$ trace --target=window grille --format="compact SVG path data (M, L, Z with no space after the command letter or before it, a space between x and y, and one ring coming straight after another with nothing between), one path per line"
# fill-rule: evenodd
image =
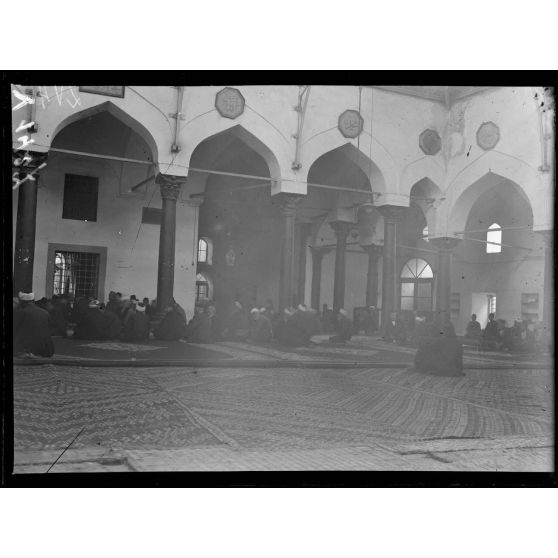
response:
M53 295L60 295L64 294L75 298L82 297L87 297L98 298L100 253L84 252L55 251L55 259L53 283Z

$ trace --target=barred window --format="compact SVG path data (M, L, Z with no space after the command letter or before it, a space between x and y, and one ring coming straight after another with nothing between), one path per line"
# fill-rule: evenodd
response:
M75 298L83 296L88 297L97 298L99 289L99 270L100 254L96 253L86 252L55 251L54 265L53 292L54 295L68 295Z

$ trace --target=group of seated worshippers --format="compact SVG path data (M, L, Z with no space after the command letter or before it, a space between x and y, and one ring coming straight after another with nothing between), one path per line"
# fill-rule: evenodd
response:
M122 299L122 293L111 291L106 304L90 297L80 297L75 301L72 311L67 314L68 324L74 324L73 337L77 339L100 340L119 340L129 342L148 341L150 333L150 320L156 311L156 300L150 302L146 296L141 302L134 294L128 299Z
M123 301L122 305L118 308L112 305L112 310L107 306L94 299L87 302L87 308L82 305L76 316L76 323L73 337L80 339L103 340L144 341L149 340L149 318L146 313L146 308L143 303L134 304L133 300Z
M34 293L29 293L19 292L18 297L13 299L13 342L14 356L27 356L31 357L36 356L51 357L54 353L54 346L50 332L49 319L49 315L48 311L36 305L34 298Z
M488 317L488 321L483 331L474 313L471 320L467 326L465 336L466 340L479 343L480 347L486 349L491 349L506 350L512 352L536 352L541 349L539 333L541 329L538 324L532 323L528 320L516 319L512 327L507 327L505 319L496 319L494 314L490 313Z
M430 313L417 313L414 336L418 348L414 360L414 370L427 374L441 376L463 376L463 348L456 335L455 330L449 318L449 312L438 312L435 320Z
M247 312L239 301L233 301L226 316L218 316L211 325L215 339L238 341L249 341L259 343L265 343L274 341L285 346L307 346L310 342L310 338L322 330L317 310L308 307L302 304L286 308L282 314L276 312L270 299L265 306L256 306Z

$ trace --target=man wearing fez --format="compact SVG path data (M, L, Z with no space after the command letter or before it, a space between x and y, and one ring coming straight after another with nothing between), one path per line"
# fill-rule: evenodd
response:
M29 356L37 356L51 357L54 353L54 346L50 335L49 326L49 315L47 311L36 306L34 300L34 293L27 293L19 292L18 297L20 306L13 311L13 327L14 355Z

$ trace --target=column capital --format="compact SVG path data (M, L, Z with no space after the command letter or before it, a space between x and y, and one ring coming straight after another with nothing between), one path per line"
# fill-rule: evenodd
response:
M372 243L372 244L361 245L361 247L369 256L374 257L378 257L382 254L383 248L383 246L377 245Z
M450 251L453 249L461 242L461 238L449 237L440 237L436 238L430 238L428 242L438 250L443 251Z
M400 220L404 216L408 209L409 208L405 206L389 205L384 205L376 207L376 208L380 213L386 221L392 222L396 222Z
M49 154L44 152L24 151L14 151L12 154L12 166L17 169L19 180L23 180L26 176L31 175L31 178L39 178L39 172L43 166L46 166L46 162Z
M354 222L337 220L335 221L330 221L329 224L334 231L337 237L346 238L351 231L356 225Z
M273 199L277 199L279 203L283 213L286 216L296 216L296 210L299 203L307 196L299 194L280 193L273 196Z
M156 178L156 182L160 187L161 197L164 199L168 199L173 201L177 200L182 186L186 181L187 177L183 176L169 175L159 173Z

